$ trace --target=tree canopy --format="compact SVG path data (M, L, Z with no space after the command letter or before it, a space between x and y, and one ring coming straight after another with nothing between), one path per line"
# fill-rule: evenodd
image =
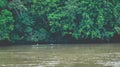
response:
M59 40L58 41L69 35L70 38L74 38L74 40L84 39L88 39L92 40L93 39L108 40L117 34L120 35L120 1L118 0L0 0L0 40L18 41L20 40L37 42L41 41L46 42L50 42L55 40Z

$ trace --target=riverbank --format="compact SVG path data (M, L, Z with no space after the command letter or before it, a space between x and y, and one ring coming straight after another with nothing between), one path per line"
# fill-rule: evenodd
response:
M40 44L38 45L43 44L110 44L108 43L112 44L111 43L115 44L119 44L120 43L120 39L116 39L106 40L96 40L98 39L94 40L84 39L80 39L78 40L64 40L51 42L39 42L41 41L37 42L25 41L16 41L12 42L7 40L1 41L0 42L0 46L6 46L17 45L15 44L20 45L30 45L37 44L35 45Z

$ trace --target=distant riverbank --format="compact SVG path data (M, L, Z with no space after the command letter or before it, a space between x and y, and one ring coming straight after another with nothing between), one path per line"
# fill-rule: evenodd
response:
M98 39L94 40L84 39L74 40L70 39L72 40L64 40L51 42L40 42L42 41L37 42L25 41L20 40L22 41L16 41L12 42L7 40L0 41L0 46L4 46L17 45L15 44L20 45L27 45L40 44L98 44L111 43L120 43L120 38L113 38L110 40L96 40Z

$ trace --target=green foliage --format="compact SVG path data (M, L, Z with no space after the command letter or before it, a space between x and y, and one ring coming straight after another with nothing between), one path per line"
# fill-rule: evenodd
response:
M10 33L14 28L14 22L13 24L14 20L11 12L6 9L2 10L0 12L0 40L9 39L9 35Z
M10 38L14 41L18 40L31 41L36 41L34 42L39 41L43 41L44 39L44 42L46 38L47 40L47 31L42 27L44 27L43 25L44 23L42 22L47 20L43 18L45 17L40 17L42 16L38 14L40 10L39 11L39 7L37 10L37 6L39 6L40 2L39 0L28 0L30 1L26 0L21 1L23 0L14 0L9 3L9 7L12 11L13 10L14 13L16 18L15 26L15 30L13 32L11 36L15 36ZM34 3L30 5L36 6L35 7L34 9L33 7L30 9L28 4L30 3ZM33 10L37 12L34 12L37 14L33 14L31 11ZM34 2L37 1L36 3ZM39 4L36 4L37 3Z
M7 0L0 0L0 9L6 7L7 3Z
M118 0L12 0L8 2L8 0L0 0L0 40L9 39L12 41L21 40L28 41L32 41L36 42L41 41L51 41L51 39L55 40L59 40L58 41L65 38L65 37L69 35L71 38L75 38L75 40L84 39L101 39L108 40L116 34L120 34L120 1ZM13 18L14 16L14 20ZM14 21L15 19L15 23Z
M17 15L16 21L15 24L15 28L11 36L17 35L16 36L17 36L17 39L16 38L15 36L14 38L12 37L12 40L20 40L24 40L29 36L31 36L29 34L33 31L33 27L32 27L34 22L30 16L26 13L22 13L21 15Z
M96 1L92 0L91 1L87 0L83 1L85 0L72 0L74 1L69 0L65 2L65 6L59 7L58 8L58 9L53 11L48 17L50 21L50 26L52 27L51 29L57 32L58 32L59 29L59 32L63 31L61 32L65 35L69 34L76 38L76 39L81 38L102 39L107 39L113 36L115 32L114 31L114 26L119 24L118 21L119 23L118 19L116 18L118 18L120 14L119 13L118 7L120 2L116 3L118 4L116 5L110 1L104 1L100 0ZM118 28L115 28L117 31L118 33ZM118 22L116 22L117 20Z
M36 30L35 30L29 34L29 36L27 38L28 41L36 41L34 42L43 41L47 41L48 36L48 32L43 28L39 29L38 31Z
M7 0L0 0L0 40L6 40L4 39L10 40L10 35L11 31L15 30L14 29L14 21L13 17L12 12L7 9L6 10L7 4Z
M27 8L31 11L29 12L32 13L34 15L40 15L38 16L42 15L46 15L45 14L50 12L51 10L52 12L52 8L55 8L57 4L57 2L60 0L30 0L32 4L31 3L31 8ZM28 5L28 7L29 7L29 6Z

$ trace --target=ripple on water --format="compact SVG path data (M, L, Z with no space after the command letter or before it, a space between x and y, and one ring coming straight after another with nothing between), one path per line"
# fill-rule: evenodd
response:
M105 66L118 67L120 67L120 61L116 62L110 61L105 62L101 61L99 61L95 64L101 64Z

